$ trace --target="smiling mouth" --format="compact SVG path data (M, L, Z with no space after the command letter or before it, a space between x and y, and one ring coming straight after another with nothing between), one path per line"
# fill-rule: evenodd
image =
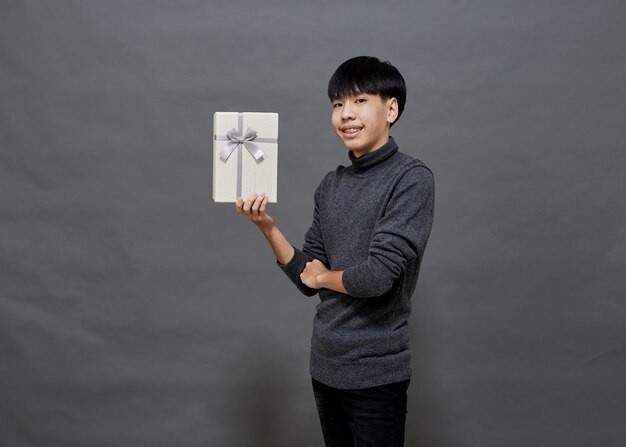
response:
M346 127L340 129L343 134L347 136L353 136L359 133L362 129L362 127Z

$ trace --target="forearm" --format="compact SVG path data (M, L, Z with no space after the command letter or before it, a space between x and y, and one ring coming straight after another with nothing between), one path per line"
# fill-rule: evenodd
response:
M328 289L345 294L349 294L348 293L343 284L343 271L331 271L329 270L324 272L317 275L316 280L318 288L324 288Z
M278 262L283 265L289 264L294 255L294 249L291 243L283 235L276 225L272 225L268 228L259 227L271 247Z

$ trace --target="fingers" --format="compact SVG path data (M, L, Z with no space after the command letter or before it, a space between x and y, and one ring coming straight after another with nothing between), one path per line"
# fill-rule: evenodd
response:
M305 267L302 272L311 275L317 275L324 272L328 270L324 264L319 260L318 259L314 259L311 261L309 261L305 263Z
M268 199L267 195L264 193L256 193L252 193L244 202L244 199L240 197L236 199L236 206L237 212L244 214L249 218L257 217L265 213L267 207Z
M243 205L243 211L248 214L250 212L252 205L256 199L257 197L257 192L253 193L248 197Z
M266 199L265 193L260 193L256 198L251 207L251 212L252 210L253 214L258 214L263 201Z
M238 197L235 203L237 213L243 213L243 208L244 202L243 198L239 197Z

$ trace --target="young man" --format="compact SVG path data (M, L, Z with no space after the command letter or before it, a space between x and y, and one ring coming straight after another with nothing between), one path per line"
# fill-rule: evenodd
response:
M403 77L391 64L372 57L356 57L341 64L329 81L328 94L332 104L332 127L349 152L350 165L338 167L326 175L316 191L312 226L308 229L301 251L289 243L266 211L267 199L263 193L237 199L236 209L257 225L272 247L279 266L306 296L319 294L320 300L314 320L310 364L314 392L326 446L403 446L408 384L411 374L408 323L411 307L410 302L433 220L434 198L434 175L422 162L398 151L397 143L389 134L391 127L401 115L405 105L406 89Z

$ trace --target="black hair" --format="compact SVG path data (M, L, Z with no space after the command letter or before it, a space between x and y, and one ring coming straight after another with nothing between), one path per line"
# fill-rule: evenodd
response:
M328 85L328 96L331 101L364 93L380 95L382 99L396 98L398 105L398 115L396 121L392 125L399 119L404 109L406 98L406 87L404 79L398 70L388 61L381 62L377 57L359 56L350 59L342 63L333 74Z

